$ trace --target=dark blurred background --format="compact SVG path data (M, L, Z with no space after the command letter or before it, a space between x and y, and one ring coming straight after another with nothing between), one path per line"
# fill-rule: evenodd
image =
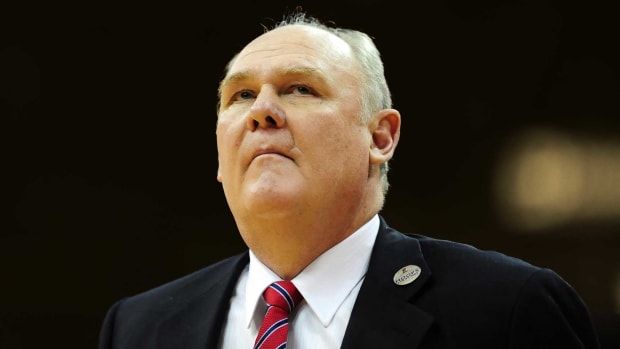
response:
M620 23L612 1L443 1L405 2L362 0L304 2L243 0L218 4L172 2L142 5L98 3L0 5L0 132L3 142L2 170L6 217L0 227L0 348L96 348L99 328L108 307L121 297L141 292L244 249L216 178L217 158L214 129L217 86L227 60L251 39L297 4L323 19L370 33L382 52L395 106L403 116L401 141L392 164L391 188L383 214L394 227L402 231L456 240L510 254L558 272L576 288L591 309L606 349L619 334L620 282L620 58L618 51Z

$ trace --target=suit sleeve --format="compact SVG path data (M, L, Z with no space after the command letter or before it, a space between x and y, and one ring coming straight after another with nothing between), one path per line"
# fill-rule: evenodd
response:
M510 334L510 348L515 349L531 348L600 349L599 341L586 305L573 288L557 274L548 269L542 269L532 275L523 288L513 311Z

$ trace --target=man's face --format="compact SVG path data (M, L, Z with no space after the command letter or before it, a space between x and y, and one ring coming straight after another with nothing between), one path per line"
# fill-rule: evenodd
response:
M322 30L300 26L288 26L264 34L245 47L235 60L221 86L221 102L216 133L219 165L217 177L222 184L230 208L237 221L254 217L278 218L284 215L302 216L307 213L315 213L330 210L340 210L344 213L358 209L368 178L369 152L372 142L372 136L367 126L361 123L359 68L348 47L342 40Z

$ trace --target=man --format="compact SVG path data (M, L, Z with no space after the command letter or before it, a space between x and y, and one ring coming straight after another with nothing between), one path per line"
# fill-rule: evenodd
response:
M268 306L261 295L275 281L288 279L303 298L288 317L289 328L284 337L289 348L599 348L587 308L572 288L555 273L494 252L482 251L466 245L397 232L379 215L388 189L387 166L398 144L401 120L399 112L393 108L379 53L368 35L356 31L330 28L299 12L246 45L229 63L219 89L217 140L219 169L217 175L240 233L250 250L145 293L121 300L111 308L102 327L100 349L181 348L253 348Z

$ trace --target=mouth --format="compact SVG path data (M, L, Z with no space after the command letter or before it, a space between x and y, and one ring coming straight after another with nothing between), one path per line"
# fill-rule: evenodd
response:
M254 153L252 157L252 161L260 157L269 156L274 156L283 157L287 159L292 160L292 158L287 155L283 152L273 149L261 149Z
M274 151L259 151L261 152L257 152L253 157L253 159L266 156L276 156L283 157L288 159L292 159L291 158L284 154L280 152Z

